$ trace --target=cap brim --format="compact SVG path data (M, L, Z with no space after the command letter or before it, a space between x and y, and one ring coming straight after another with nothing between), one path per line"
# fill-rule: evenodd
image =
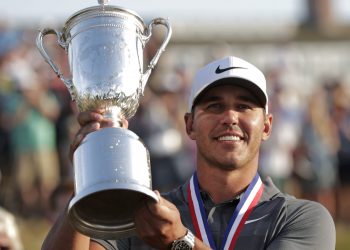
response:
M254 83L248 80L242 78L234 77L226 77L228 78L223 78L213 82L204 88L195 98L192 105L192 108L199 102L201 98L204 94L206 92L210 89L219 85L233 85L242 87L250 91L256 98L261 106L261 107L265 108L266 106L267 100L265 95L263 91Z

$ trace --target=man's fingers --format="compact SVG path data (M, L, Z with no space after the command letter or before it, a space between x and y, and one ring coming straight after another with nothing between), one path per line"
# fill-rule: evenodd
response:
M91 123L86 125L80 129L74 138L70 146L69 155L70 160L73 161L73 155L75 151L81 143L87 134L96 131L100 129L100 123L96 122L91 122Z
M105 111L104 109L99 109L97 110L80 112L77 118L78 122L82 127L86 125L87 124L94 122L99 122L101 126L100 125L101 128L110 127L119 127L128 128L128 122L125 118L121 117L120 120L119 124L115 124L115 122L108 118L106 118L102 115L106 112Z
M73 158L73 155L75 151L81 143L86 136L86 135L90 133L98 130L102 128L111 127L118 127L120 126L124 128L128 128L128 121L121 117L120 124L116 124L113 120L104 117L105 109L97 109L95 110L85 111L78 114L77 120L81 128L80 129L74 138L70 146L69 157L72 162Z
M154 190L154 191L158 198L158 202L151 201L147 202L147 204L148 208L152 210L153 208L160 207L170 208L169 209L175 208L173 204L161 196L158 190Z
M85 137L88 134L95 131L99 130L101 126L100 123L96 122L91 122L80 129L74 139L73 144L74 145L77 147Z
M159 199L159 202L151 201L147 201L144 206L140 208L137 212L135 216L135 222L136 230L140 238L147 243L154 247L158 249L168 249L171 243L174 240L181 237L186 234L187 229L182 224L179 212L173 204L160 196L159 192L155 191Z
M81 126L84 126L89 123L94 122L101 122L103 119L103 114L104 110L95 110L93 111L88 111L80 112L77 118L78 121Z
M152 200L145 200L145 202L143 206L139 208L135 215L135 219L140 222L143 222L147 224L151 221L149 220L156 221L162 220L162 217L158 214L161 206L160 201L161 198L158 192L157 196L158 194L159 201L157 202L156 202Z
M161 226L157 223L150 223L149 219L152 218L148 213L149 212L145 212L150 216L139 216L135 222L135 228L138 235L142 240L148 244L152 245L159 244L161 239L158 231L160 227L158 226ZM160 250L163 247L159 247ZM156 243L155 241L156 238Z
M129 123L128 125L128 120L127 120L123 118L122 120L121 118L121 127L126 128L127 130Z
M159 200L158 202L150 201L149 200L146 204L147 209L151 215L161 220L167 220L169 217L169 215L177 212L177 209L173 204L162 197L160 195L158 191L156 191L157 197L158 195Z

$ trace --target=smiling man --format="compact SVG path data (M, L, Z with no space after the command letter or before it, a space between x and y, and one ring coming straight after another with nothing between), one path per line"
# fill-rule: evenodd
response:
M55 225L44 242L43 249L223 249L326 249L335 249L335 229L333 220L327 210L318 203L296 199L279 191L269 179L262 181L258 173L259 151L261 144L268 139L271 132L273 117L268 112L268 100L265 77L255 66L239 58L228 57L210 63L198 71L194 79L189 100L188 111L185 115L186 131L188 135L197 144L197 155L196 170L190 180L172 192L161 195L157 192L160 201L158 203L150 202L140 209L134 217L138 236L119 240L108 240L90 239L74 231L69 225L65 211ZM96 130L108 123L101 115L102 111L81 112L77 118L82 127L73 144L73 151L86 134ZM127 127L126 120L123 127Z

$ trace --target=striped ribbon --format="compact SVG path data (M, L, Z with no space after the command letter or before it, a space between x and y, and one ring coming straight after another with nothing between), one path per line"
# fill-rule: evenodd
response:
M262 194L264 186L258 173L257 173L248 187L233 213L225 232L221 249L227 250L229 249L233 249L236 242L245 222L258 202ZM190 212L195 231L196 237L202 241L213 249L217 249L216 248L207 220L207 217L203 202L201 197L196 173L194 173L190 180L188 187L188 197Z

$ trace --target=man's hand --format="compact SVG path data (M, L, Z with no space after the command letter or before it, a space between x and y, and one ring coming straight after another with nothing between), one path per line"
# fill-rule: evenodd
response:
M151 246L158 249L169 249L173 241L186 235L188 229L182 224L179 212L175 205L160 196L159 192L155 191L159 198L159 202L155 202L151 201L147 202L144 206L137 211L135 218L135 223L137 232L139 237L145 242Z
M103 109L99 109L97 110L87 111L79 113L77 119L80 126L79 130L74 138L73 142L71 143L69 155L70 160L72 161L74 152L80 144L87 134L98 130L101 128L110 127L114 127L115 125L113 121L109 119L102 117L105 112L105 110ZM128 122L126 119L122 119L121 122L121 127L126 128L128 127Z

